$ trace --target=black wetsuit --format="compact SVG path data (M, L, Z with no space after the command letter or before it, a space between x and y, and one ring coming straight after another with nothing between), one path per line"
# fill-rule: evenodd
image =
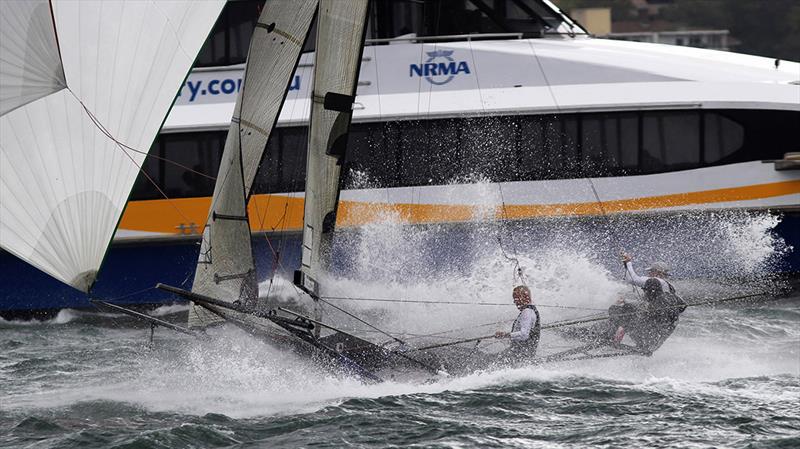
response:
M630 304L614 305L609 308L610 325L609 330L609 336L613 336L618 327L622 326L642 353L650 355L666 341L676 328L679 316L685 309L687 305L675 292L671 284L667 283L670 291L664 292L661 287L646 289L643 300L640 304Z

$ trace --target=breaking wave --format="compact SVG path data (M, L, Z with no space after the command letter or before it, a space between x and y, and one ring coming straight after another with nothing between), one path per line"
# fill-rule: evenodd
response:
M486 437L504 423L530 419L531 408L554 422L536 421L540 431L557 435L562 424L581 429L589 418L601 426L616 422L619 413L638 413L648 419L682 419L687 403L699 410L692 419L740 419L744 412L766 408L792 425L800 419L791 407L800 386L800 297L783 299L773 290L769 300L692 308L685 312L675 333L653 357L608 359L481 371L458 377L440 377L424 383L390 381L372 385L326 372L305 358L277 349L229 325L210 330L207 342L158 329L153 346L148 345L149 328L82 324L79 312L65 311L49 323L0 322L0 382L5 388L0 417L12 416L19 429L68 427L74 414L96 416L106 425L124 421L140 439L139 422L154 428L174 420L173 439L206 443L210 435L232 446L270 426L279 426L262 438L277 445L310 445L295 428L321 435L359 419L365 423L358 431L381 438L387 428L370 426L378 415L413 435L413 424L435 415L434 422L458 406L454 422L471 419L490 430L475 432L470 443L447 440L445 445L514 446L513 428L505 441ZM721 212L603 218L555 219L533 224L489 221L472 225L405 226L398 214L386 213L383 222L340 233L334 249L339 268L324 282L327 301L413 344L419 337L449 339L488 335L508 329L517 312L511 303L510 290L522 281L530 285L544 323L600 313L619 298L634 296L617 258L621 249L631 253L640 272L650 262L660 259L673 267L675 286L689 300L728 297L758 291L773 285L767 274L792 249L772 233L781 218L767 213ZM378 343L388 340L327 305L325 319ZM298 295L290 280L281 277L261 282L260 291L270 290L273 300L294 301ZM546 352L561 343L545 331L540 348ZM168 317L186 306L165 306L152 314ZM480 345L486 351L499 351L504 343L488 341ZM189 439L186 422L203 429ZM626 445L645 445L638 436ZM736 430L721 441L736 441ZM487 211L496 206L495 200L486 200ZM708 444L721 445L712 434ZM485 416L496 412L497 422Z
M29 326L41 326L67 324L77 319L85 313L83 312L70 309L60 309L54 318L46 319L38 319L36 318L23 320L19 319L6 320L0 317L0 327Z

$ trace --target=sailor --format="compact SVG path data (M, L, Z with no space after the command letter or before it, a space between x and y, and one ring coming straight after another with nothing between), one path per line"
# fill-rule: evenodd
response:
M645 269L647 276L641 276L636 273L633 267L631 255L626 254L621 254L622 261L633 284L644 289L645 282L649 279L656 279L661 287L661 291L675 293L675 289L666 279L669 275L669 268L664 262L655 262Z
M514 288L512 295L514 303L520 312L513 324L511 332L499 331L495 333L495 338L510 338L511 342L510 347L499 355L499 359L505 363L516 364L531 360L535 356L539 341L541 328L539 312L532 303L530 288L526 286L521 285Z
M676 295L674 287L665 279L668 275L668 268L665 264L658 262L654 263L646 269L649 277L638 276L633 269L630 256L623 254L622 260L633 284L642 287L644 294L640 303L634 304L622 302L609 308L610 326L609 333L613 342L619 343L627 332L636 344L636 348L644 354L650 355L663 344L676 328L679 316L685 309L687 305L683 299Z

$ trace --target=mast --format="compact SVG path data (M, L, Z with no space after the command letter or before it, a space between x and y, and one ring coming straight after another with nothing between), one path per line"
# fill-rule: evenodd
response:
M335 0L320 0L318 18L312 101L307 158L305 200L301 268L296 274L294 282L314 297L319 293L318 280L328 267L340 187L340 171L346 149L363 48L368 0L339 1ZM315 315L318 320L322 313L317 305Z
M259 294L252 251L247 202L256 173L287 92L291 77L296 68L317 7L317 0L271 0L266 3L255 27L251 41L242 86L235 106L224 149L208 219L204 229L192 292L229 302L239 301L245 305L254 301ZM189 327L201 327L223 320L218 316L193 303L189 315Z
M111 2L37 0L29 1L0 1L0 203L0 247L62 282L87 293L91 289L142 164L184 80L224 4L224 0L197 2L182 0L167 3L126 0Z

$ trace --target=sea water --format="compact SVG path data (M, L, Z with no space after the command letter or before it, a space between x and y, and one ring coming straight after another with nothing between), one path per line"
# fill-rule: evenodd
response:
M210 330L211 339L205 341L159 329L150 343L150 328L126 317L95 311L63 311L49 322L0 322L0 446L16 448L380 447L800 447L800 297L766 275L787 249L770 231L779 218L769 215L727 215L715 223L703 222L705 237L687 243L665 238L638 247L633 256L641 269L648 259L667 255L671 264L693 258L692 263L721 276L691 277L678 266L674 284L687 300L694 301L765 292L760 298L687 309L672 337L653 356L580 361L539 366L488 369L461 376L440 377L425 383L388 381L374 385L323 370L303 358L275 348L237 328L224 326ZM436 229L412 231L389 220L347 237L352 254L348 275L331 276L325 295L338 298L334 304L409 342L444 341L507 330L517 311L510 302L510 288L523 281L531 286L544 323L596 314L618 299L635 297L620 268L602 260L622 236L593 240L573 228L555 231L547 246L525 244L526 229L477 228L470 238L470 264L441 257L437 271L425 267L437 255L420 250L437 238ZM325 317L379 343L388 339L328 306ZM665 235L680 235L681 226L699 228L696 216L686 216L683 224L658 225ZM151 313L181 323L186 306L166 306ZM278 301L293 297L291 282L279 279L272 282ZM556 351L565 343L544 330L540 351ZM489 339L479 345L479 350L500 351L504 343ZM434 303L380 302L365 299L414 300ZM501 231L503 249L489 237Z

